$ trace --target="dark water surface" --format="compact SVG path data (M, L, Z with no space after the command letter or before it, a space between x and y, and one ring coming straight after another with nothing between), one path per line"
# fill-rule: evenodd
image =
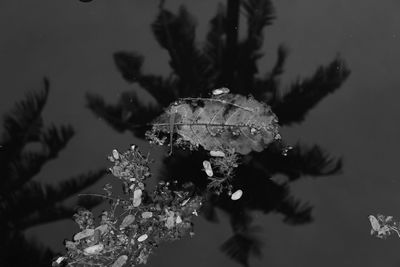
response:
M325 0L313 1L283 0L274 2L276 20L264 30L263 58L258 62L260 78L275 65L278 45L284 44L289 52L279 86L282 94L299 78L311 77L319 66L326 66L339 54L352 73L339 89L325 98L307 114L303 123L282 127L282 137L288 144L295 144L299 141L308 145L318 144L333 157L343 157L342 173L315 178L307 175L289 184L291 195L312 207L312 222L299 225L284 224L282 214L254 212L252 225L262 227L257 237L264 243L261 258L250 257L250 266L400 266L400 239L393 236L384 241L371 236L368 215L380 213L400 219L400 181L397 169L399 165L400 77L400 2L391 0L374 1L370 0ZM0 64L0 114L5 113L29 91L41 89L43 76L49 77L51 85L49 98L43 113L44 122L57 124L70 123L77 133L56 160L49 162L35 178L38 181L54 184L67 178L96 168L109 166L106 157L113 148L126 149L130 143L137 143L147 152L150 146L128 133L118 133L85 107L85 94L89 92L103 96L107 103L116 103L122 92L135 88L145 100L149 96L135 84L129 84L123 79L115 66L112 55L117 51L136 51L144 56L143 72L164 75L170 74L169 55L157 43L149 27L158 13L158 1L131 0L127 1L111 1L99 0L88 3L70 0L11 1L3 0L0 4ZM219 250L219 246L232 235L229 219L222 211L218 211L219 223L212 223L199 216L195 222L195 238L162 245L150 259L148 266L240 266ZM26 231L27 237L33 237L57 252L63 251L63 238L70 238L77 229L72 220L63 220L58 222L36 226ZM216 11L219 1L187 1L167 0L164 7L176 13L180 4L184 4L197 21L196 42L201 45L208 29L209 21ZM160 160L164 149L152 148L151 153ZM98 191L110 176L97 183L91 190ZM240 29L245 28L245 19L241 16ZM243 29L239 34L242 39L247 35ZM155 172L162 166L156 163Z

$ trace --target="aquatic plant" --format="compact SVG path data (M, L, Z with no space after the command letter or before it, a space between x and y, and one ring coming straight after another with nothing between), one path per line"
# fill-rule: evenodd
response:
M386 239L389 235L396 233L400 238L400 223L393 220L393 216L387 216L380 214L379 213L376 217L372 215L369 215L368 218L371 224L371 229L370 234L382 239Z
M179 239L187 235L194 236L192 217L197 216L197 212L202 204L202 197L194 194L194 187L190 184L186 184L184 190L178 190L174 183L160 181L154 190L149 195L146 190L145 181L152 176L148 165L150 161L148 154L145 158L135 145L122 154L114 149L109 159L114 165L109 169L113 176L120 180L123 186L124 197L114 196L111 185L107 183L104 188L105 194L90 194L109 200L109 210L102 213L97 223L95 218L90 210L81 210L73 216L81 231L75 234L72 241L65 241L67 252L65 256L60 256L53 262L53 266L107 266L120 267L125 265L134 266L138 264L146 263L149 256L159 243Z

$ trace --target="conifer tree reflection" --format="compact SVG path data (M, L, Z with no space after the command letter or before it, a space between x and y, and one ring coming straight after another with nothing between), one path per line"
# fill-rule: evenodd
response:
M63 205L63 201L98 181L106 172L102 169L86 173L63 181L54 186L37 182L35 178L40 172L44 165L57 157L74 135L74 129L68 125L57 126L53 125L45 126L42 117L42 112L46 104L49 92L49 82L45 78L43 91L29 93L25 99L15 104L12 111L4 115L2 134L0 140L0 240L0 266L49 266L53 252L36 241L27 240L24 235L24 231L30 227L71 217L75 212L74 208ZM99 204L99 199L89 198L84 198L79 200L77 204L89 208Z
M220 87L227 87L234 93L245 95L252 94L257 100L267 102L279 119L280 125L285 126L303 122L309 111L328 95L339 89L350 73L343 60L338 57L326 66L320 66L312 77L296 80L284 94L278 88L287 55L287 49L282 45L277 48L277 60L269 73L259 75L257 64L262 57L263 30L273 22L275 14L271 1L261 0L227 0L227 7L219 5L216 14L212 19L203 47L199 48L195 43L195 21L183 5L176 14L164 9L162 0L158 14L152 25L153 34L162 48L167 50L170 60L171 74L167 77L142 72L144 57L136 53L121 51L113 54L116 65L126 82L137 84L151 94L157 102L157 105L143 105L134 91L123 92L117 104L107 104L102 97L94 94L87 94L87 106L98 116L102 117L116 130L120 132L128 130L138 137L143 138L146 127L139 128L136 125L149 123L177 98L203 96L207 96L212 89ZM341 159L333 158L317 145L308 146L298 143L291 150L282 152L282 144L276 143L262 152L247 155L238 169L234 184L238 188L242 188L245 193L240 201L234 202L227 196L209 195L203 213L208 220L216 221L215 208L221 209L229 215L234 235L220 247L233 259L247 267L250 254L259 255L261 243L256 237L256 229L252 224L251 211L260 211L264 213L278 212L284 215L284 222L292 224L306 223L311 221L311 206L303 203L290 195L288 183L305 176L321 177L338 173L342 166ZM160 177L176 179L180 182L192 181L201 193L206 187L206 180L200 166L206 155L201 151L193 153L175 150L174 155L165 159L165 167ZM238 38L239 14L243 14L247 22L247 35L243 40ZM289 180L282 184L275 183L270 178L279 174L287 176Z

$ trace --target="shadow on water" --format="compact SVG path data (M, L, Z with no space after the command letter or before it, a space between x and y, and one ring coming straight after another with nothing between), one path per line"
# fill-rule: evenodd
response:
M43 166L48 162L57 158L58 154L63 150L74 135L74 130L70 125L54 126L55 125L45 126L42 119L42 112L46 104L49 92L49 82L45 78L43 90L28 94L25 99L15 104L13 110L3 116L3 126L0 145L0 266L49 266L54 253L50 249L43 247L39 242L25 239L24 231L34 226L72 217L76 209L62 204L63 201L98 181L106 172L102 169L86 173L63 181L54 186L37 182L33 178L40 173ZM79 198L77 205L89 208L93 207L100 203L99 199L89 198Z
M87 105L96 115L101 117L116 130L120 132L127 131L140 138L144 138L145 127L139 128L133 126L149 124L173 101L185 97L208 96L212 88L229 87L232 93L246 95L251 94L258 100L269 104L278 117L281 127L303 122L309 111L328 95L339 89L350 73L343 60L338 57L326 66L320 66L311 77L294 81L285 95L278 90L280 81L288 50L282 45L277 48L277 59L269 73L258 75L257 62L262 58L263 30L273 22L275 14L271 1L259 0L228 0L226 5L219 5L215 16L211 19L204 46L200 48L195 45L195 32L196 26L193 18L185 7L181 6L176 14L165 9L162 0L159 8L159 12L152 25L153 34L162 48L168 51L170 59L171 75L164 77L142 72L143 57L137 53L121 51L114 54L114 58L117 68L127 82L137 84L151 94L159 105L148 106L143 104L134 91L123 93L116 105L107 104L102 97L94 94L87 94ZM252 223L251 211L278 212L284 216L284 223L299 224L312 222L311 214L312 206L305 204L291 196L288 184L305 176L320 177L337 173L342 169L341 159L331 158L319 145L305 145L298 143L290 151L283 151L282 143L274 143L262 152L246 155L237 171L234 181L234 188L242 188L245 193L239 201L233 202L226 196L210 195L203 209L203 216L210 221L217 221L215 209L221 209L228 214L234 235L221 245L221 249L230 257L244 266L248 265L250 255L260 255L262 242L257 238L257 232ZM206 184L204 173L199 167L207 155L203 150L193 153L175 150L172 156L164 160L165 166L161 177L172 177L182 183L190 180L196 185L200 192L205 190ZM246 37L242 40L238 38L239 19L247 19ZM277 184L270 178L276 175L284 175L288 177L287 183Z

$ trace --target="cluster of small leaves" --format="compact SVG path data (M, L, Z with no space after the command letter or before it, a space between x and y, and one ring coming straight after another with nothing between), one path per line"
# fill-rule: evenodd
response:
M197 211L202 203L202 198L193 194L190 190L191 186L187 184L180 190L175 190L176 184L160 181L151 195L145 191L145 180L151 176L148 156L144 157L134 145L130 150L121 154L115 149L109 159L115 164L110 170L113 175L122 181L125 197L114 197L109 184L105 186L106 195L98 195L110 201L110 210L102 212L100 221L97 225L92 212L80 209L74 218L81 231L75 234L72 241L66 241L67 254L53 262L53 266L59 266L63 264L67 266L105 266L120 267L125 265L132 266L146 263L149 256L161 242L179 239L189 234L193 235L192 217L197 215Z
M379 214L376 217L372 215L369 215L369 219L371 224L371 235L373 235L379 238L384 239L385 239L392 234L395 233L400 237L400 225L399 223L394 221L392 216L387 216Z
M210 190L218 194L222 193L222 191L227 190L230 196L232 189L231 181L235 174L235 168L237 168L239 163L239 156L235 153L233 149L228 149L223 153L223 157L217 156L210 158L210 165L213 169L213 175L207 178L211 181L207 186L208 190Z

